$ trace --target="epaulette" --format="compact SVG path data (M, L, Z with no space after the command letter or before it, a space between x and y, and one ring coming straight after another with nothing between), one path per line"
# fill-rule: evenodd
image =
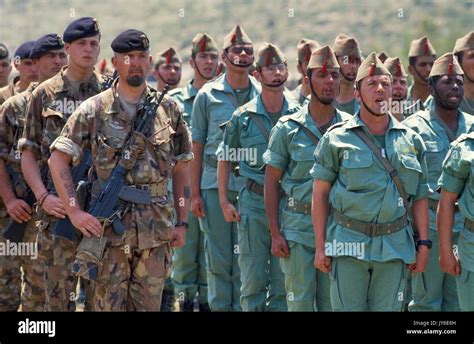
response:
M348 121L350 120L347 119L342 121L341 121L334 124L328 128L326 132L328 132L334 129L342 126Z

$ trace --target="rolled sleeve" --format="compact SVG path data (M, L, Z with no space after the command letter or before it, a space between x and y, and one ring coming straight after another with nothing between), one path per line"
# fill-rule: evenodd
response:
M42 101L42 97L37 88L33 93L31 99L28 104L25 114L25 122L24 127L23 136L18 142L18 148L21 152L26 149L30 150L39 157L41 157L41 141L43 133L43 124L41 118L41 114L43 107Z
M267 149L263 155L263 159L264 163L271 166L281 170L286 170L289 163L288 140L288 134L283 122L279 121L272 130L270 134L269 144Z
M469 163L462 159L462 153L460 147L457 145L451 148L446 157L443 163L442 169L442 173L439 179L438 184L439 187L448 191L459 194L462 192L467 181L468 176L470 172L470 168Z
M68 138L63 136L58 136L50 146L51 153L52 151L57 150L62 152L72 157L72 165L75 166L82 160L83 155L83 151L81 147L76 143L72 140Z
M206 144L207 138L208 124L208 120L206 108L206 104L207 102L205 93L199 91L194 101L191 119L191 129L192 141L198 142L202 144Z
M329 143L329 135L324 135L321 139L316 148L314 153L314 157L315 163L312 168L310 172L311 176L315 179L322 180L333 184L337 178L338 164L338 160L336 156L335 158L335 153L331 151L331 146Z

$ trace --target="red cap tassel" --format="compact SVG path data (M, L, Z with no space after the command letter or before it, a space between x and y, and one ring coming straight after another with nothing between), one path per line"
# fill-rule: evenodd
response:
M171 64L172 52L173 51L169 50L166 58L166 64Z
M448 67L447 75L450 76L453 74L453 65L454 64L450 63L449 62Z
M397 64L396 69L396 75L397 77L401 77L402 75L401 68L400 64Z
M327 61L325 62L324 63L321 69L322 73L326 73L327 71Z
M375 63L372 63L370 67L369 74L369 76L373 76L375 72Z
M203 36L200 43L200 47L199 51L201 52L205 52L206 48L206 38L207 37Z

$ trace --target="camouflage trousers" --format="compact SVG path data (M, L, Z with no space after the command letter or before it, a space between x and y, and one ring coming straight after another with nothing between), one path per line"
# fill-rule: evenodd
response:
M44 266L43 282L45 287L45 311L75 311L75 303L78 296L76 291L78 282L78 278L72 273L72 264L76 253L78 242L72 242L63 238L53 236L50 231L54 225L55 221L39 221L38 226L39 231L38 238L38 243L40 254L40 259ZM85 311L92 310L93 300L93 284L89 283L85 283L86 296Z
M138 250L137 248L120 246L105 248L104 257L95 286L95 311L160 311L162 293L165 279L170 274L171 258L171 250L169 244L165 244L160 246L142 250Z
M44 272L43 265L38 258L38 247L36 244L36 239L37 233L34 218L27 225L24 240L20 245L27 243L31 245L32 250L30 255L16 255L0 256L0 311L14 311L18 310L21 304L21 311L43 311L45 299L44 288L44 281L43 276ZM2 237L0 241L3 245L8 243ZM9 221L5 220L2 224L2 228Z

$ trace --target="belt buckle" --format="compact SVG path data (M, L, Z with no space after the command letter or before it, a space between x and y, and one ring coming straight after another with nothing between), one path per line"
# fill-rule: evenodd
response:
M369 236L373 237L377 236L378 230L378 225L375 223L370 223L369 230Z

